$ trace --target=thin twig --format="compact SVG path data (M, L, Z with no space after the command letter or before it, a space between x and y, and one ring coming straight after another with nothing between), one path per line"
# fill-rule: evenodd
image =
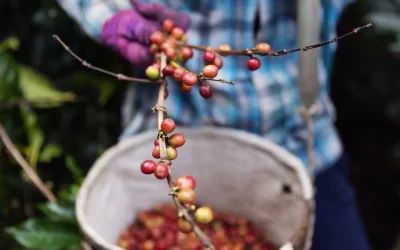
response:
M37 173L33 170L32 166L30 166L24 158L11 140L4 128L0 123L0 136L6 147L11 154L32 182L39 190L50 202L54 203L57 201L56 197L52 192L40 178Z
M194 49L204 51L209 50L213 50L217 53L224 55L245 55L249 56L253 55L266 56L280 56L295 52L301 51L305 51L316 48L321 47L347 37L354 34L358 33L362 29L371 27L373 25L370 23L363 26L358 27L347 33L338 37L329 40L324 42L312 45L301 47L294 49L285 49L278 51L266 52L262 52L258 51L254 48L239 50L222 50L218 48L211 48L208 46L203 46L186 44L184 45Z
M159 84L163 81L161 80L152 80L139 78L131 77L127 76L123 74L118 74L92 65L86 61L81 58L70 49L57 35L53 35L53 38L59 42L69 54L70 54L76 59L84 66L88 68L117 78L119 80L125 81L129 81L141 83L146 83Z
M200 78L200 80L210 81L214 81L218 82L225 83L233 85L236 83L234 81L230 81L223 79L218 79L210 78L202 77L204 78Z
M193 219L188 210L178 199L175 195L171 195L179 215L180 214L193 226L193 231L200 240L204 247L211 250L216 250L212 243L208 236L200 229ZM165 109L164 104L164 94L166 86L166 82L165 80L161 83L158 94L158 100L156 105L154 109L157 110L158 120L158 128L161 129L161 124L164 118ZM159 136L160 154L160 161L167 163L170 167L171 163L167 156L166 147L165 136ZM171 169L169 167L169 175L167 176L167 180L170 190L173 190L175 187L172 176ZM166 65L166 57L163 52L161 55L160 72ZM162 77L162 71L161 74Z

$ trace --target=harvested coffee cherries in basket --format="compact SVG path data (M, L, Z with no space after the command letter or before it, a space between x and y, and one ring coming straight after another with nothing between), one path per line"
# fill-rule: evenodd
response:
M153 209L140 212L133 224L126 229L121 235L118 244L122 248L130 250L203 250L204 248L199 240L192 231L192 227L190 223L177 216L176 208L174 204L162 204ZM213 221L205 224L198 223L199 227L209 236L216 249L221 250L276 250L271 244L262 238L262 232L251 222L245 218L234 216L228 213L218 212L213 211ZM202 216L209 217L208 207L199 207L204 209Z

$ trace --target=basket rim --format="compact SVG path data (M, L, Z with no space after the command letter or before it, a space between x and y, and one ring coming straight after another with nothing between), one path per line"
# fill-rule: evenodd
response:
M126 250L116 245L111 244L105 241L88 223L84 212L84 208L86 204L88 192L90 187L105 168L110 166L104 163L109 161L113 157L133 146L139 145L144 142L154 138L154 130L147 130L145 132L125 138L109 148L94 162L87 174L78 192L75 209L78 223L84 235L88 237L90 241L94 242L103 248L109 250ZM264 137L244 131L230 128L223 128L207 126L202 128L180 127L180 133L187 134L194 132L200 134L223 136L238 140L244 141L264 151L271 153L281 162L285 162L288 167L293 168L299 178L303 191L303 197L307 200L311 199L312 195L312 184L307 172L304 164L298 157L279 145ZM279 250L289 250L293 249L293 245L289 242L281 246Z

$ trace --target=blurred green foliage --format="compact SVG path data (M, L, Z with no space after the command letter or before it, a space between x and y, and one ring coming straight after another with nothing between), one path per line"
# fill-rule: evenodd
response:
M28 181L0 141L0 228L7 228L0 232L0 249L77 249L81 237L74 216L74 197L84 176L91 165L105 149L116 143L118 137L121 132L120 115L120 104L126 84L110 77L106 77L83 67L68 54L51 36L57 33L75 51L85 59L101 67L117 72L129 74L130 66L113 52L88 38L65 12L52 0L28 1L0 0L0 15L4 21L0 22L0 122L23 155L58 196L59 201L55 204L45 202L44 198Z

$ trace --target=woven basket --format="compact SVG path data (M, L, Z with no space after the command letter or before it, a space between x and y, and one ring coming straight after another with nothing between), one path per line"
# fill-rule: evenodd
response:
M192 175L197 179L196 191L198 204L208 205L216 210L229 212L246 217L256 223L264 232L265 238L282 249L308 249L313 227L313 213L308 206L312 192L312 186L304 165L298 158L281 147L261 137L237 130L214 128L179 128L178 132L183 133L187 139L185 145L178 149L178 157L172 164L172 174L174 178L184 175ZM105 250L124 250L116 245L122 231L128 227L139 211L152 208L159 203L171 202L167 183L141 173L139 167L142 161L152 158L151 154L156 133L154 130L125 139L105 152L97 161L88 174L79 192L76 206L77 218L83 233L94 249ZM307 235L302 230L304 224L309 224ZM289 186L291 193L287 192Z

